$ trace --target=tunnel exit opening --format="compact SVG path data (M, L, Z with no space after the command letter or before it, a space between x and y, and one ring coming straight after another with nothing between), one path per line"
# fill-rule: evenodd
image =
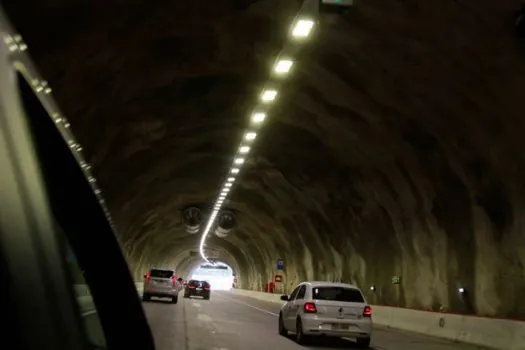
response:
M234 281L233 269L227 264L223 262L218 262L214 264L204 264L200 265L190 274L192 279L208 281L211 286L211 290L229 290L232 288Z

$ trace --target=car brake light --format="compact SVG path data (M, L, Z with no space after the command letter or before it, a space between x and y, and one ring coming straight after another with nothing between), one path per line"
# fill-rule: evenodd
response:
M149 283L150 281L150 276L151 278L150 273L151 272L147 272L146 275L146 283Z
M210 286L204 286L204 290L209 290L210 288Z
M369 306L365 306L363 310L363 316L366 317L371 317L372 315L372 308Z
M194 285L188 285L189 288L196 288L196 286Z
M317 313L317 311L315 303L308 302L304 304L304 312L307 313Z
M172 276L171 278L172 282L172 284L175 288L177 285L177 281L176 276Z

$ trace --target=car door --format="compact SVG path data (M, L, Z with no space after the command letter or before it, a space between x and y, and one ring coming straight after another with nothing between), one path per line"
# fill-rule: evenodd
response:
M293 291L290 295L288 300L284 306L283 309L283 318L285 325L286 328L288 329L295 324L295 318L291 319L291 315L293 311L293 304L296 297L302 285L298 285Z
M307 287L304 283L300 288L295 298L296 299L292 301L292 305L290 310L289 319L293 328L288 328L291 329L295 329L296 321L297 317L300 313L304 304L304 299L306 292Z

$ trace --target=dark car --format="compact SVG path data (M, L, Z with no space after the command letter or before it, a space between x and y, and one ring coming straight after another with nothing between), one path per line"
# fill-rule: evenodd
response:
M190 280L187 284L184 291L184 297L187 298L194 296L199 296L203 298L204 299L209 300L210 298L210 285L207 281Z

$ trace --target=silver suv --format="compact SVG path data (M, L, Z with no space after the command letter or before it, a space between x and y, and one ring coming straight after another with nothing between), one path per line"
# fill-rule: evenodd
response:
M180 282L178 281L174 271L167 269L152 269L144 275L143 299L143 301L149 301L152 297L171 298L172 303L176 304L178 301L178 295Z

